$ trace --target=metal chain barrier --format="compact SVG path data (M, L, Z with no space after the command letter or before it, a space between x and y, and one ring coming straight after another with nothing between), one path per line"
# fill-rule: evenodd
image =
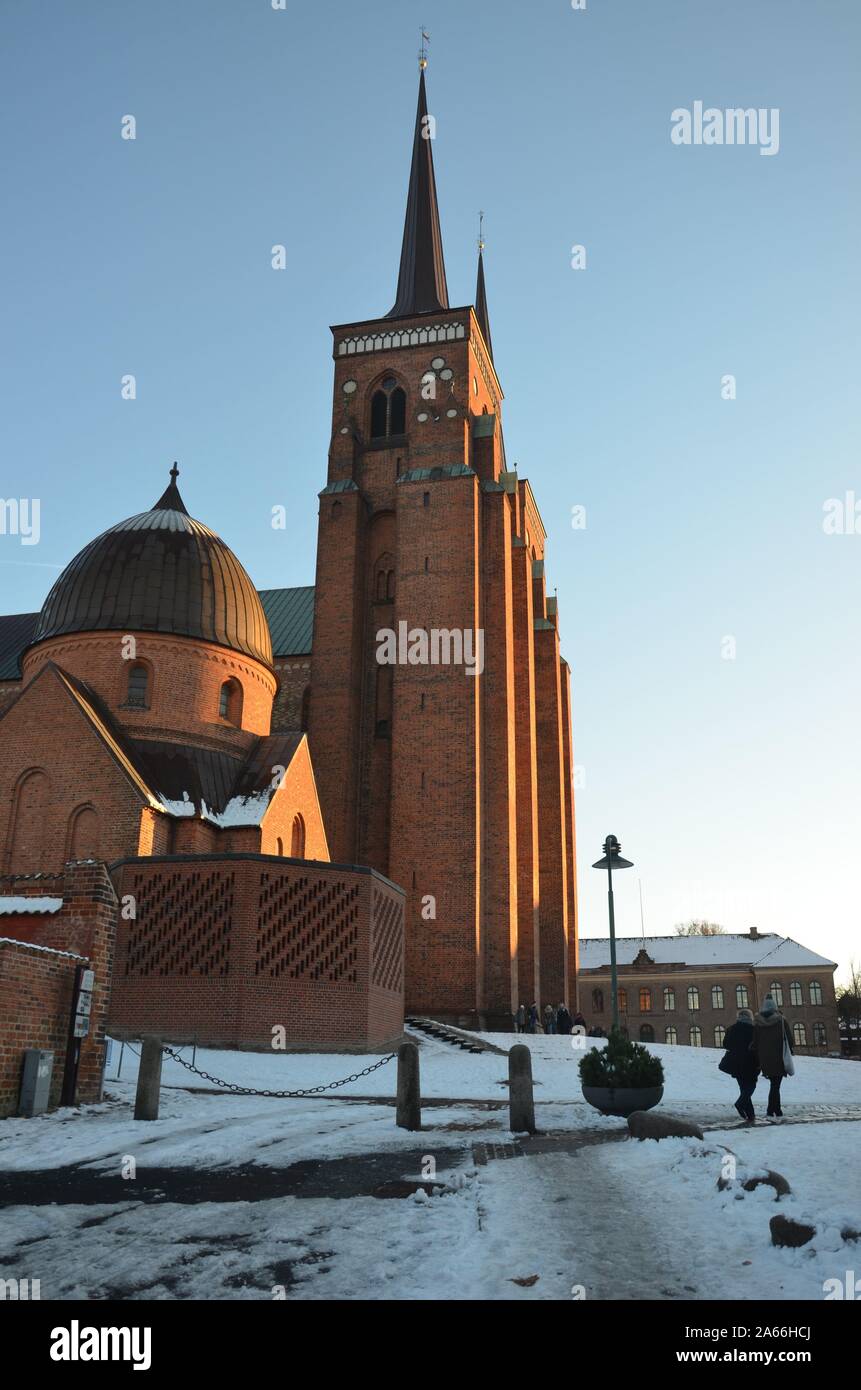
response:
M314 1095L333 1090L371 1074L395 1058L398 1054L392 1053L382 1058L367 1068L340 1080L325 1084L293 1091L283 1091L245 1087L216 1077L194 1066L169 1047L163 1044L163 1052L188 1070L220 1087L236 1094L275 1098L300 1098Z

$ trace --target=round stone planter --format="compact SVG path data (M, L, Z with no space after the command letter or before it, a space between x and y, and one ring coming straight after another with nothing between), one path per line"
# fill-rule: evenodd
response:
M582 1085L582 1092L585 1100L603 1114L626 1117L635 1111L651 1109L659 1103L663 1094L663 1086L636 1088L607 1088Z

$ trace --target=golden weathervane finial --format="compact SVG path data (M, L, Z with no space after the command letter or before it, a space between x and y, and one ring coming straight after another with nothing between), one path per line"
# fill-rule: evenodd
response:
M427 44L430 40L430 36L423 26L420 28L421 44L419 56L419 66L423 71L427 66Z
M483 237L483 223L484 213L480 209L479 214L479 225L478 248L480 252L484 250L485 244Z

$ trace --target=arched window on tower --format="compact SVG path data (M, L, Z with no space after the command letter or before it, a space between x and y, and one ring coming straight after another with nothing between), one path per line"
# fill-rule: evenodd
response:
M390 404L389 435L404 435L406 427L406 394L402 388L398 387L391 393Z
M139 662L133 664L129 670L128 677L126 700L127 705L138 708L148 708L149 702L149 672L147 666Z
M377 558L374 581L374 600L379 603L393 601L395 597L395 572L393 555L385 553Z
M385 392L378 390L372 398L371 415L371 438L384 438L387 432L388 398Z
M373 395L371 401L371 410L370 433L372 439L379 439L403 436L406 430L406 393L394 377L386 377Z
M236 680L231 678L223 683L221 687L219 701L219 717L238 727L241 727L243 702L243 694L241 684Z
M305 824L302 815L297 812L293 819L291 837L291 857L300 859L305 857Z
M302 731L307 732L309 724L311 689L310 685L305 687L302 697L301 710L301 721L300 726Z

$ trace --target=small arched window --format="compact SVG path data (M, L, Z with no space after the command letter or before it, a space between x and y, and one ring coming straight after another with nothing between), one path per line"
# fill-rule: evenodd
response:
M678 1042L678 1035L676 1027L672 1025L666 1027L665 1032L665 1042L670 1045L676 1045Z
M279 857L282 857L284 852L283 847L283 841L281 837L277 837L276 842L276 852Z
M736 1006L740 1009L749 1007L749 997L747 987L742 984L736 985Z
M714 1045L717 1047L723 1047L726 1031L724 1025L719 1024L714 1027Z
M618 991L618 1007L619 1011L624 1013L627 1012L628 1005L627 1000L627 989L621 987Z
M592 1008L595 1013L603 1013L604 1009L604 999L603 990L599 988L592 989Z
M783 996L783 990L782 983L777 981L771 983L769 990L777 1007L782 1008L784 1003Z
M687 994L688 1009L691 1011L699 1010L700 1005L699 1000L699 991L697 986L692 985L688 987Z
M827 1036L825 1024L821 1022L814 1022L813 1027L813 1040L815 1045L823 1047L827 1046Z
M394 377L387 377L374 393L371 402L371 439L378 439L403 436L406 430L406 393Z
M305 824L303 818L299 812L294 817L292 826L291 839L291 857L296 858L304 858L305 854Z
M639 1031L639 1037L641 1042L646 1043L655 1041L655 1035L653 1026L650 1024L641 1024Z
M676 1006L675 1001L675 990L671 987L664 987L663 992L663 1003L665 1011L674 1011Z
M790 1001L793 1006L801 1006L803 1003L802 986L800 981L792 981L790 987Z
M220 690L219 705L219 716L237 727L241 727L243 699L242 687L238 681L231 678L223 683Z
M148 708L149 680L148 668L143 663L136 663L131 666L128 676L127 693L126 701L127 705L139 708Z
M724 1007L724 995L723 988L719 985L713 985L711 991L711 1004L713 1009L721 1011Z
M697 1025L692 1025L690 1032L690 1040L691 1046L700 1047L702 1046L702 1029Z
M807 1037L806 1026L804 1022L795 1022L793 1025L793 1045L805 1047L807 1044Z
M823 1001L821 982L817 981L810 981L809 986L810 1005L822 1005Z
M639 997L640 1013L651 1012L652 1003L651 990L647 988L641 988L639 992ZM651 1040L654 1041L654 1035Z

